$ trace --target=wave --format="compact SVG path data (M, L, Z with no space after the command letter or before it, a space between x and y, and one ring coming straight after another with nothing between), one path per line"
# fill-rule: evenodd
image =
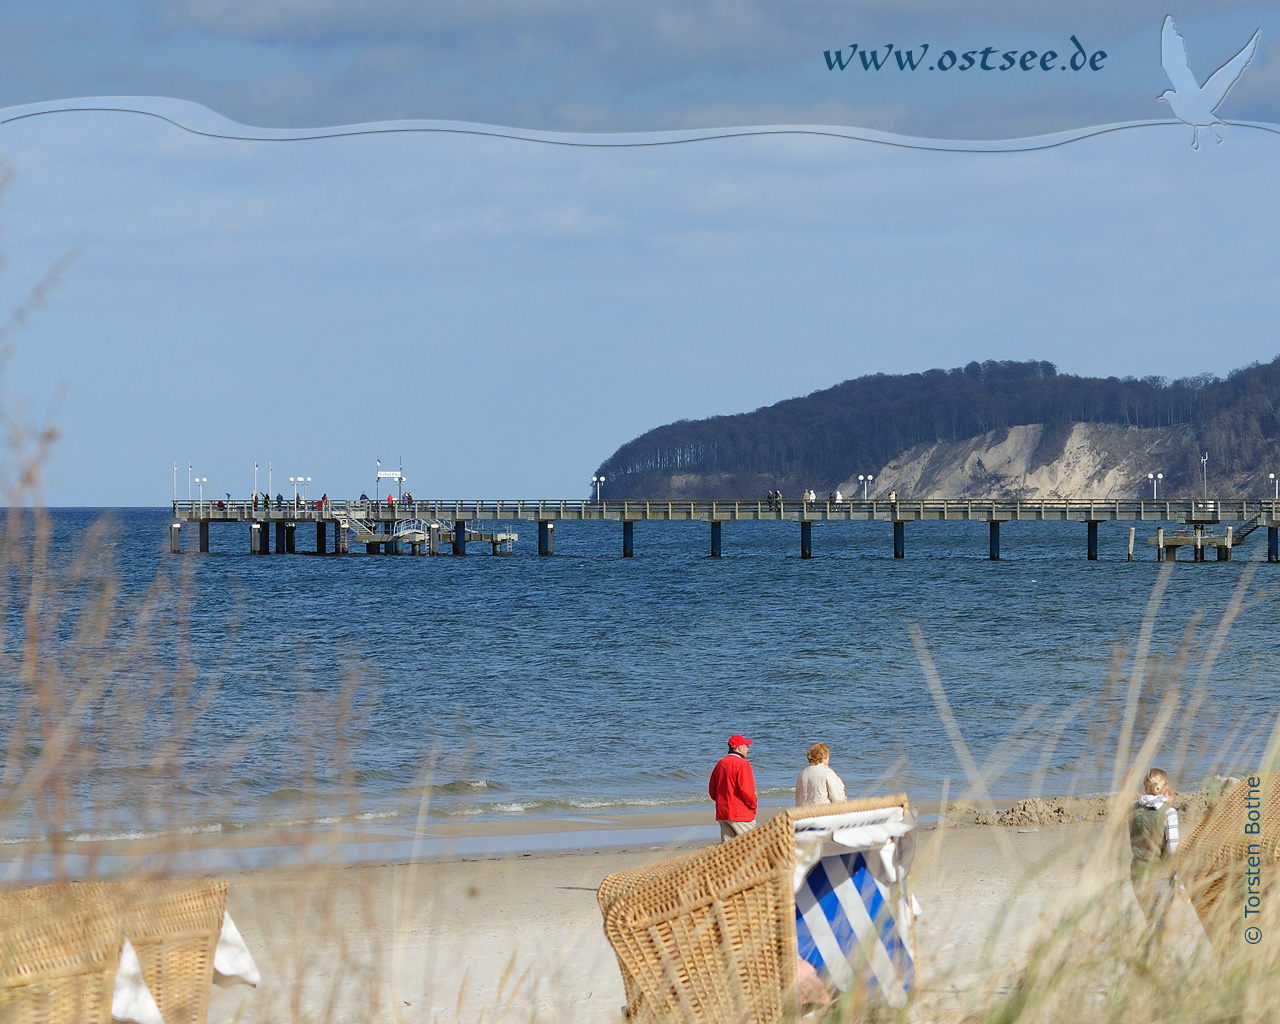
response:
M91 843L117 841L144 840L213 834L241 833L254 831L265 832L288 828L308 828L341 824L345 822L389 820L403 816L401 811L388 809L358 812L353 814L333 814L277 820L208 822L171 828L157 829L128 828L111 830L71 832L54 836L45 835L0 837L0 846L9 845L42 844L56 840L69 843Z
M620 810L646 808L657 808L708 805L706 796L680 795L667 797L620 798L612 797L586 798L534 798L522 801L516 801L472 804L459 807L433 807L428 810L429 815L444 817L466 817L492 813L503 814L517 814L551 810L580 811Z

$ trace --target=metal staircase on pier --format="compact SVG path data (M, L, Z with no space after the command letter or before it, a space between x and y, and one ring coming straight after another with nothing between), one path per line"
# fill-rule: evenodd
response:
M1233 544L1238 545L1252 533L1260 527L1261 512L1247 519L1237 528L1233 530Z

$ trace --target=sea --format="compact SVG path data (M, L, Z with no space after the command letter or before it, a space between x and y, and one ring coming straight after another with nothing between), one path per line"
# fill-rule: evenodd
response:
M507 556L473 542L465 557L250 555L247 525L213 525L210 554L196 553L194 531L185 531L183 554L168 553L169 509L51 509L45 541L28 518L8 531L7 634L0 709L6 794L0 842L279 828L373 828L406 835L424 823L609 819L650 810L711 811L705 784L731 733L747 735L762 805L788 805L809 744L823 740L851 795L905 790L916 800L1097 793L1110 787L1126 718L1134 723L1129 760L1168 699L1172 726L1144 755L1168 765L1183 788L1258 765L1276 719L1280 566L1265 563L1265 529L1238 548L1231 563L1158 565L1141 524L1133 562L1127 561L1128 525L1102 524L1099 561L1088 562L1082 524L1008 523L1002 529L1002 561L990 562L984 523L908 524L905 560L894 560L888 523L815 523L812 559L802 560L796 523L725 523L722 558L710 558L706 523L636 523L634 558L624 559L618 523L558 523L553 557L539 557L534 523L498 524L520 536ZM298 550L314 546L314 531L298 526Z

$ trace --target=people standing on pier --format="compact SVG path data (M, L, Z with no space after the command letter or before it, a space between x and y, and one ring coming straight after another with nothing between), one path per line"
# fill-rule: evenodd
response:
M839 776L829 765L830 750L826 743L818 742L811 745L807 751L808 766L799 773L796 783L796 806L800 807L820 804L844 802L847 798L844 784Z
M1145 917L1150 936L1158 941L1163 930L1165 913L1172 899L1177 883L1174 860L1179 841L1179 815L1171 801L1172 793L1166 772L1158 768L1151 768L1144 777L1144 792L1129 811L1129 832L1132 852L1131 881L1135 895Z
M282 492L278 492L276 498L276 506L278 510L283 509L284 503L284 498Z
M708 788L709 796L715 801L716 817L721 833L721 843L756 827L757 796L753 772L748 757L751 741L740 734L735 734L728 739L728 752L717 764L711 774Z

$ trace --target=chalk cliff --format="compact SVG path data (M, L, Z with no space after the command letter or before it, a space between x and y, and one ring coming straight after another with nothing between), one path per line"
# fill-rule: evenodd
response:
M900 498L1000 497L1034 499L1068 496L1078 498L1132 498L1144 494L1148 473L1162 472L1196 443L1190 427L1146 428L1090 423L1054 425L1032 424L991 431L963 441L927 443L915 446L889 462L876 474L874 494L880 497L895 489ZM862 494L855 474L840 487L846 495Z

